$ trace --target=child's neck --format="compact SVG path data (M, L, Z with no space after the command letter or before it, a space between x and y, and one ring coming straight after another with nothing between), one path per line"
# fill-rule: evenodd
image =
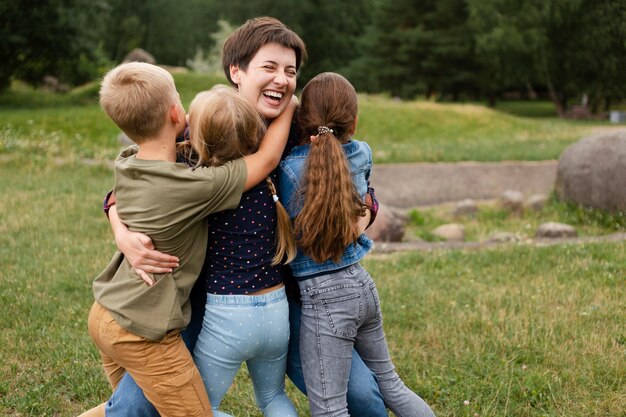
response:
M138 145L139 150L136 155L136 158L146 160L160 160L170 162L176 162L176 134L168 131L167 132L163 132L157 136L148 139Z

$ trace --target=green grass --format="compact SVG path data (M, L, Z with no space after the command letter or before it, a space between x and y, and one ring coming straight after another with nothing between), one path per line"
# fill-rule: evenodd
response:
M438 416L569 416L619 416L626 407L626 324L624 271L626 242L611 244L590 244L540 248L514 247L481 251L438 251L387 256L370 256L364 264L378 283L389 343L394 361L407 384L431 403ZM108 168L71 164L59 165L49 162L0 161L0 193L10 198L0 199L0 301L4 307L0 311L0 416L72 416L106 399L110 392L101 370L97 352L87 334L86 319L92 301L91 280L106 264L115 249L108 225L100 209L102 194L110 187L112 175ZM250 381L245 370L240 373L223 406L241 416L260 416L254 407ZM291 387L289 391L303 417L308 415L306 400Z
M558 201L553 195L542 210L537 211L527 208L520 214L512 214L502 208L495 202L484 202L478 204L478 212L471 216L453 216L454 204L446 204L433 207L414 209L409 212L410 221L407 228L407 238L416 237L428 241L435 241L440 240L430 232L438 226L449 223L455 223L462 224L465 229L466 241L484 241L490 239L495 232L504 232L513 234L517 240L522 241L533 238L536 230L540 224L548 222L557 222L571 225L576 228L578 236L595 236L626 231L626 213L621 212L611 213L596 209L582 207Z
M480 251L437 251L369 257L364 263L378 283L390 349L396 365L407 384L430 403L439 417L503 416L544 417L623 416L626 405L626 335L625 286L626 242L543 247L512 246ZM110 167L81 163L81 157L110 162L118 152L117 129L101 112L93 98L98 85L88 85L63 96L47 95L20 85L0 96L0 227L0 410L1 416L74 416L106 399L110 393L96 350L87 334L86 319L92 301L91 280L106 265L114 249L113 237L101 209L102 196L111 188L113 177ZM560 149L601 124L518 117L473 105L446 105L423 102L396 102L380 97L362 96L359 136L370 140L377 162L480 160L554 158ZM493 227L515 232L546 218L576 224L582 234L598 234L623 229L623 219L551 203L543 214L511 219L494 208L483 207L476 220L468 220L468 234L479 240ZM249 377L243 369L224 402L224 408L239 416L257 416ZM199 91L220 80L203 76L175 74L185 104ZM446 211L420 211L425 226L448 220ZM288 392L303 417L308 415L306 399L289 384Z
M485 107L471 104L442 104L423 101L400 102L379 96L362 96L359 103L360 109L356 137L366 139L373 149L375 163L406 162L451 162L467 160L480 161L523 160L541 160L556 159L566 146L591 133L594 127L605 126L607 123L571 121L556 119L519 117Z
M541 117L552 118L557 117L557 113L554 104L549 101L511 100L497 101L495 108L499 111L522 117L535 117L533 118Z

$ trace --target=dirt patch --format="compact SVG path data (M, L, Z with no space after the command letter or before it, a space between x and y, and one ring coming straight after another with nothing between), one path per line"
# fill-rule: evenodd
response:
M505 190L517 190L527 195L536 194L549 194L553 189L556 178L557 160L549 161L528 162L512 161L479 163L479 162L442 163L388 164L374 165L371 177L371 181L379 201L390 206L405 208L432 205L469 199L482 200L498 198Z

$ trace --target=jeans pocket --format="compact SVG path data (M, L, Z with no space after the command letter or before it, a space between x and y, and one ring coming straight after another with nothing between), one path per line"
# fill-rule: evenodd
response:
M323 307L323 311L327 318L331 329L334 334L346 337L352 338L356 337L358 328L362 320L363 308L360 292L354 293L332 298L326 298L319 300L319 304Z
M378 294L377 289L374 283L373 282L369 285L369 289L372 295L374 306L373 304L374 312L374 319L378 319L382 318L382 314L381 309L380 302Z

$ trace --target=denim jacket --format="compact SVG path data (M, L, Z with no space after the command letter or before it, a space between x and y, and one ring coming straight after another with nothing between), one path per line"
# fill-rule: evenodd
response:
M279 164L279 187L281 200L292 220L300 213L304 202L303 195L299 192L300 182L303 177L310 148L309 144L292 148L291 153ZM361 234L356 242L347 247L338 263L329 260L323 263L318 263L306 255L299 249L296 257L290 264L294 276L299 280L303 280L321 273L341 269L359 261L368 253L372 246L372 242L366 235ZM372 151L366 142L352 140L346 144L342 145L350 166L353 181L359 195L364 199L372 164Z

